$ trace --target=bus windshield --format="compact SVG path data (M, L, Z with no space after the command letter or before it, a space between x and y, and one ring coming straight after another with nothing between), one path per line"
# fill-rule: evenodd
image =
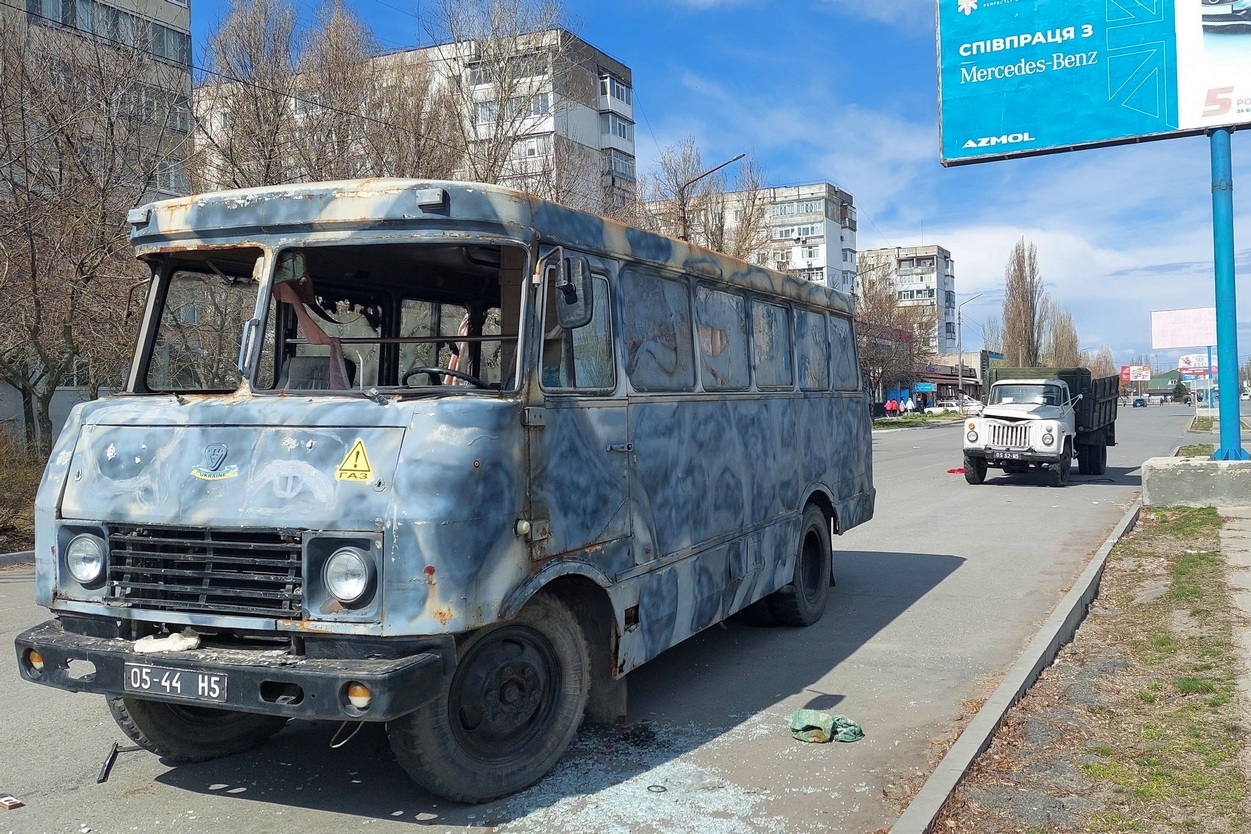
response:
M254 391L316 390L329 393L375 389L420 394L457 394L515 389L521 288L526 252L515 247L432 244L313 245L282 250L275 256L272 280L264 281L262 249L249 248L182 251L168 259L160 273L152 346L142 378L149 392L230 392L244 382L238 366L246 328L249 332L248 381Z

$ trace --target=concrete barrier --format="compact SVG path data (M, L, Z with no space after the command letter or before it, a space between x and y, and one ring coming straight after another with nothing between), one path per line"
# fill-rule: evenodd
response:
M0 567L4 567L22 564L33 564L34 560L34 550L0 554Z
M1142 504L1147 507L1251 507L1251 461L1221 461L1195 457L1159 457L1146 460L1141 467L1142 489Z

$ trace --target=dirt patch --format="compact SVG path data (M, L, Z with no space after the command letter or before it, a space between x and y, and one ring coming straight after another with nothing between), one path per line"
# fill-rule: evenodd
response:
M1100 594L1074 639L1028 693L1006 716L989 749L981 754L931 830L967 834L1065 834L1069 832L1241 832L1249 829L1247 780L1242 762L1246 707L1235 689L1241 662L1232 638L1234 629L1245 627L1231 600L1219 544L1220 520L1213 510L1143 511L1138 527L1114 548L1101 583Z

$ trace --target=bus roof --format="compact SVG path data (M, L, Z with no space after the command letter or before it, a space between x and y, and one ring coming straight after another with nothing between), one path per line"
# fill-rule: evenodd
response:
M467 182L375 178L369 179L270 186L205 193L152 203L131 211L131 240L139 256L195 243L230 244L288 241L326 232L336 237L348 232L360 232L383 240L424 230L457 232L469 238L498 237L529 245L535 240L609 257L639 260L699 275L710 280L738 284L851 314L853 307L850 296L820 284L805 281L704 248L550 202L507 187Z

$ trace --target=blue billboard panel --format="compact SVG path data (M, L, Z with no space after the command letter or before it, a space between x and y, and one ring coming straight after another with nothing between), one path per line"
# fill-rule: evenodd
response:
M1251 122L1251 0L938 0L938 13L941 161L954 164L1168 136Z

